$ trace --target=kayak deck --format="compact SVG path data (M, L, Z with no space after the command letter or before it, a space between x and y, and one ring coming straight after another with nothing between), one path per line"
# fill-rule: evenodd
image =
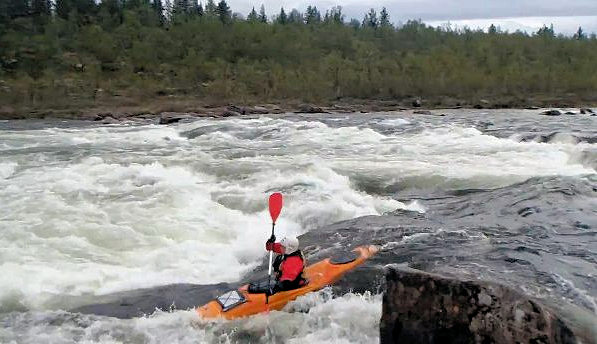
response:
M233 319L252 315L272 310L280 310L289 302L304 294L321 289L332 284L341 278L344 274L360 265L378 251L376 246L371 245L356 247L353 254L337 258L338 257L327 258L305 268L303 275L309 281L306 285L300 288L287 291L281 291L269 296L267 305L266 302L266 295L263 293L248 293L248 284L239 288L237 292L232 291L224 295L230 298L231 293L235 302L224 309L221 303L216 300L214 300L196 309L200 317L205 319L218 318Z

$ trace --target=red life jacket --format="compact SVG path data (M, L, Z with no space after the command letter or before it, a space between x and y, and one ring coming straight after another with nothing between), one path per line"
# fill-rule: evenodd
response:
M278 243L266 244L266 250L274 252L281 255L281 262L275 265L279 274L277 279L281 282L284 281L288 281L297 283L297 286L304 285L304 279L302 275L304 267L304 258L302 252L298 250L290 254L286 255L282 246Z
M300 250L297 251L289 255L285 255L280 265L279 271L280 271L279 281L287 281L298 282L303 279L302 274L304 267L304 259Z

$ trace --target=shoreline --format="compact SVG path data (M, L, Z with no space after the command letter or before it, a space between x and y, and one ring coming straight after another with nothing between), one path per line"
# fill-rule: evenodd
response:
M156 99L143 103L127 104L117 100L103 102L94 106L86 106L61 109L15 109L6 105L0 106L0 120L49 119L61 119L94 121L110 124L133 121L150 121L159 120L159 124L168 124L187 119L208 117L217 118L261 114L304 113L310 114L387 112L392 111L413 111L420 114L435 115L432 110L469 109L512 109L547 110L578 109L583 114L596 115L597 101L577 99L576 97L566 98L518 99L502 98L490 100L483 99L468 101L448 97L430 98L411 97L399 100L352 99L317 103L307 103L285 100L268 103L252 102L211 102L189 99Z

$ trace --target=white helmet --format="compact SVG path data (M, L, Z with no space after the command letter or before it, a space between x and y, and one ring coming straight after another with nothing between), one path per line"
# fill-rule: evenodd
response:
M299 247L299 242L297 238L295 237L288 237L288 236L283 238L280 242L280 243L284 248L284 253L287 254L291 254L297 251Z

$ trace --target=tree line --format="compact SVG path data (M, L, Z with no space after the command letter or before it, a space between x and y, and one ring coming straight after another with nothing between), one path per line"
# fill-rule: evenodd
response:
M324 11L310 5L305 12L283 9L269 17L263 5L245 14L234 12L224 0L201 3L192 0L82 0L5 0L0 5L0 101L21 108L57 108L84 107L113 102L134 105L149 99L194 99L209 102L269 102L289 100L321 102L347 98L364 99L398 99L410 96L472 98L515 96L576 94L580 97L592 97L597 87L597 40L594 34L588 35L580 28L574 36L556 35L552 26L545 26L535 33L505 32L493 24L486 31L445 27L430 27L416 19L394 26L387 9L371 9L360 19L347 19L339 6Z

